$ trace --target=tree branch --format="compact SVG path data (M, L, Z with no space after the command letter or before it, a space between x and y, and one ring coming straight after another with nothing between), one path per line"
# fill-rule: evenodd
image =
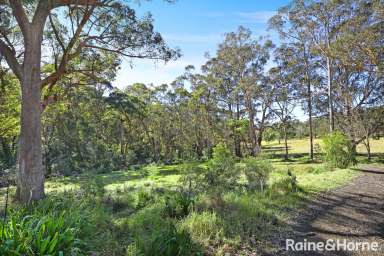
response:
M28 32L29 26L29 21L24 9L20 1L21 0L11 0L13 1L9 1L12 9L13 14L16 19L19 26L24 36L25 39L26 37L26 33Z
M20 81L22 81L23 76L22 75L22 71L21 67L16 58L14 54L10 48L1 40L0 41L0 54L5 57L6 60L9 66L12 70L13 72Z
M72 5L92 6L103 6L106 1L100 0L47 0L51 2L51 7L52 9L63 6Z
M58 69L53 73L44 79L41 84L41 88L49 84L53 84L57 82L60 78L61 76L65 74L65 70L68 62L71 58L75 57L78 54L71 54L71 52L77 41L83 28L89 19L95 7L96 6L92 6L89 10L87 10L82 19L78 27L77 28L75 33L68 44L64 52L59 65Z

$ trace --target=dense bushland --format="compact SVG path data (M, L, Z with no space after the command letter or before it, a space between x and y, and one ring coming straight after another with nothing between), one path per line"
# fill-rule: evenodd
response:
M293 204L288 207L294 207L297 195L283 187L276 181L271 184L268 175L272 170L272 166L261 160L249 159L243 162L237 162L225 145L221 144L213 149L213 158L202 168L195 168L193 164L184 165L179 183L184 185L170 190L143 187L132 190L128 188L111 191L105 190L104 185L100 180L89 177L76 189L65 192L55 192L42 201L27 207L17 206L9 210L1 238L1 255L11 255L15 251L21 254L33 255L43 252L50 255L87 255L93 251L99 251L102 255L121 254L135 255L139 254L150 255L202 255L206 250L233 251L242 243L251 244L279 226L279 216L282 210L278 204L271 207L270 203L288 196ZM217 162L225 159L234 169L229 169ZM233 170L237 171L237 179L230 179ZM196 176L191 176L191 169L198 169ZM210 184L214 184L212 190L204 189ZM212 175L213 171L217 176Z

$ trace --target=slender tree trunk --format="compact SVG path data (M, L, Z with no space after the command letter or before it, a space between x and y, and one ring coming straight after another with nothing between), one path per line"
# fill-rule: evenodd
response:
M260 128L257 136L257 141L260 152L261 150L262 142L264 129L262 128Z
M327 78L328 96L328 103L329 121L329 131L332 132L333 132L334 128L334 115L333 106L332 87L332 76L331 65L331 61L329 57L326 58L327 68Z
M285 160L288 160L288 144L287 140L288 142L287 133L287 128L285 123L284 125L284 129L283 127L284 131L284 135L285 151Z
M310 144L310 159L313 160L314 158L314 152L313 139L314 141L313 130L312 113L312 100L311 85L312 84L308 83L308 108L309 126Z
M258 141L258 138L256 134L256 128L254 123L255 115L251 100L248 96L247 98L247 108L249 119L249 129L251 144L251 154L252 156L256 156L259 153L260 149Z
M313 131L312 112L312 93L311 84L310 67L308 59L308 55L307 55L305 50L305 46L304 45L305 59L306 74L307 86L307 98L308 110L308 114L309 120L308 118L309 126L310 148L310 159L313 160L314 158L313 139L314 138Z
M235 155L238 157L242 157L241 147L241 143L240 136L235 131ZM238 97L237 95L236 110L236 120L239 121L240 119L240 109Z
M120 153L122 157L124 160L125 162L125 154L124 139L125 135L124 134L124 122L123 118L120 118Z
M265 124L266 118L268 107L266 107L270 104L266 104L266 106L264 106L262 110L262 114L259 128L258 137L258 143L259 149L261 152L262 147L261 143L262 145L263 134L265 130Z
M366 137L366 141L365 145L366 147L368 160L371 160L371 153L370 140L369 136Z
M42 163L42 149L41 126L41 78L40 76L41 72L40 67L41 49L43 25L39 26L31 26L28 32L28 36L25 40L25 50L23 70L23 79L21 82L22 92L21 117L20 144L18 158L18 177L16 197L20 202L25 203L41 199L45 196L44 191L44 173Z

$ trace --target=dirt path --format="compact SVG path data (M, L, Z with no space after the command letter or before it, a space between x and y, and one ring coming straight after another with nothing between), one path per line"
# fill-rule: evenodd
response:
M363 173L348 184L330 192L324 193L315 199L309 202L307 207L288 223L291 228L289 232L280 235L276 240L280 249L279 251L269 255L306 255L310 256L321 255L342 255L348 256L361 255L365 256L384 255L384 168L365 167L358 169ZM286 239L293 239L297 242L306 240L312 242L325 242L330 239L341 242L345 239L347 243L352 242L377 242L380 248L378 252L364 250L350 251L343 250L343 245L340 245L341 250L328 252L320 251L299 251L286 250Z

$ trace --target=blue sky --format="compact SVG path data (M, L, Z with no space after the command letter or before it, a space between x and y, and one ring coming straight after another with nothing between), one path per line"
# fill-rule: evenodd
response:
M271 31L267 31L267 21L276 11L280 7L288 3L289 0L179 0L171 4L161 0L153 0L151 1L141 1L140 5L136 4L132 6L137 12L138 16L142 16L149 12L153 15L154 20L155 30L161 33L170 46L180 48L183 56L176 61L172 61L166 64L147 60L124 60L114 85L121 88L126 86L135 82L141 82L147 84L152 83L155 85L172 82L177 76L183 73L185 65L193 65L198 68L206 61L204 54L207 52L214 56L218 44L223 40L224 33L234 31L241 25L250 28L255 37L270 35L270 37L273 41L277 41L277 35Z

